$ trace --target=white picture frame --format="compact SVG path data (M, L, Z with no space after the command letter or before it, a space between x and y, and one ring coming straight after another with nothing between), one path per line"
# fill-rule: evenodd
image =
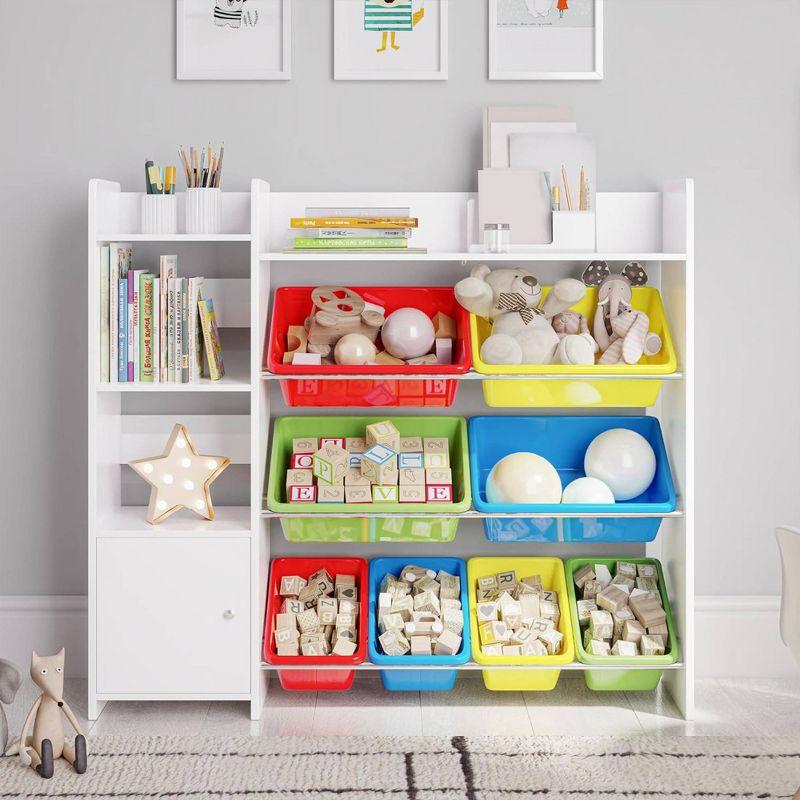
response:
M176 74L178 80L290 80L292 60L292 0L176 0Z
M334 79L338 81L362 80L393 81L422 80L448 80L448 46L449 0L411 0L415 14L421 6L426 14L412 31L398 33L398 47L392 51L395 33L392 33L386 50L379 52L379 47L386 44L385 34L365 29L365 0L334 0Z
M539 9L550 5L550 12L558 13L558 0L488 0L489 8L489 80L603 80L603 0L566 0L566 4L573 3L593 7L593 29L580 27L548 29L542 16L542 23L534 22L530 28L521 27L516 29L499 25L498 4L512 2L538 4ZM552 57L558 69L545 69L548 56ZM589 43L593 49L589 55L585 52ZM574 58L575 68L570 63Z

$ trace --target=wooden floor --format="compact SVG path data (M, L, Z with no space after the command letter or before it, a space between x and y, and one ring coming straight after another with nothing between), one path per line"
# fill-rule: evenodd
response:
M86 722L85 681L68 679L66 697L89 734L238 736L245 735L430 735L434 736L521 735L753 735L770 736L796 734L800 731L800 678L788 680L725 680L703 679L698 682L696 720L685 723L665 693L598 693L587 690L579 673L563 673L555 691L546 693L490 692L483 687L480 673L463 673L452 692L408 693L383 691L377 672L361 672L350 692L316 693L285 693L273 677L268 702L260 722L250 722L248 703L174 702L120 702L107 704L99 719L92 724ZM9 714L11 732L16 734L35 696L33 684L25 684Z

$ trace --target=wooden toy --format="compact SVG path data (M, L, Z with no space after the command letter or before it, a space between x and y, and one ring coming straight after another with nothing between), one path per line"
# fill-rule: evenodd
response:
M389 420L378 422L366 426L366 441L368 449L373 445L383 445L387 448L396 452L399 450L400 438L399 432L395 425Z
M313 486L313 473L311 469L292 469L287 472L287 478L286 482L287 488L291 486Z
M320 483L318 487L317 503L345 503L345 486L339 485L327 485Z
M590 613L589 624L588 631L592 639L608 640L612 639L613 633L613 619L610 613L604 610L599 609Z
M637 576L637 565L634 563L618 561L616 565L616 576L623 576L630 579L635 579Z
M639 645L642 655L647 656L660 655L664 655L665 651L665 647L664 642L661 636L647 634L642 636Z
M594 581L595 575L591 565L587 564L574 571L573 578L576 587L580 589L589 581Z
M281 580L279 591L280 596L289 596L294 597L298 596L303 589L307 586L308 582L304 579L298 576L284 576Z
M292 450L293 454L301 453L314 455L313 454L319 447L318 439L308 437L310 438L294 438L292 441Z
M631 609L637 620L646 628L663 623L666 619L666 614L658 601L649 595L645 596L640 595L635 597L632 596L629 603Z
M640 642L641 638L646 632L645 628L636 620L627 620L624 624L621 638L626 641L638 644Z
M377 350L373 341L362 333L348 333L341 337L337 342L334 349L334 361L340 365L354 365L358 366L376 362Z
M377 484L372 486L372 497L373 503L398 503L398 485L388 485L386 486Z
M604 609L612 613L616 613L620 609L628 605L629 595L627 591L618 585L610 584L596 596L596 603L599 608Z
M442 312L437 312L432 319L436 339L456 340L457 335L457 329L455 320Z
M638 655L638 647L636 643L619 639L612 646L610 654L612 655L629 657Z
M370 482L369 478L362 474L360 467L357 469L351 467L346 470L344 478L344 483L345 487L352 486L369 486Z
M400 503L426 503L425 487L421 486L417 486L405 484L399 486L399 491L398 498Z
M288 598L282 602L280 609L280 614L290 614L295 617L304 610L304 606L298 599Z
M343 449L347 449L345 447L346 439L341 437L324 437L319 439L319 447L322 448L326 445L330 444L335 445Z
M637 567L637 573L638 577L645 578L650 578L657 579L657 570L655 566L650 564L638 564Z
M404 360L397 358L385 351L379 351L374 360L377 365L392 366L403 366L407 363Z
M426 483L426 475L424 469L405 468L399 469L399 484L401 485L417 486L424 487Z
M589 624L591 613L598 610L597 604L592 600L579 600L577 603L578 618L580 626L582 627Z
M368 448L362 455L361 470L363 475L369 478L371 482L386 485L397 482L398 471L397 456L395 451L381 444L375 444Z
M367 448L366 438L360 437L349 437L345 439L345 448L349 454L362 454Z
M607 641L595 639L590 639L586 647L587 654L601 656L607 656L611 654L611 648Z
M329 442L323 444L313 457L313 474L321 481L331 484L343 481L345 472L348 467L348 453L337 443Z
M289 503L315 503L317 499L317 486L291 485L289 488Z
M313 454L297 453L292 455L290 463L292 469L312 470L313 464Z
M423 452L405 452L398 454L398 467L401 469L424 469Z
M393 629L387 631L379 636L378 640L384 653L394 656L406 655L410 650L410 644L403 634L399 631Z
M426 484L437 485L452 485L452 470L449 468L431 468L424 471L424 481Z
M336 656L352 656L355 652L357 648L356 643L343 638L338 638L332 650L332 654Z
M381 331L381 337L385 350L392 355L405 360L414 359L425 355L430 352L435 340L435 333L434 326L430 318L423 312L415 308L404 307L396 310L387 317Z
M426 501L432 503L453 503L453 488L451 485L443 486L436 486L426 485L425 492Z
M434 646L434 655L455 655L460 649L462 641L462 637L450 630L445 629L438 637Z
M317 353L295 353L292 357L291 365L304 366L318 366L322 364L322 356Z
M378 621L379 629L383 632L390 629L394 629L403 631L407 623L406 622L400 613L387 613Z
M421 437L400 437L399 444L397 449L399 453L419 453L423 452L423 441Z
M446 468L450 466L449 457L448 453L428 452L423 454L423 461L425 469L438 468Z
M350 485L345 487L345 503L357 504L370 503L372 502L371 488L367 485L363 486L356 486Z
M660 636L666 647L669 643L669 638L668 627L665 622L660 624L648 627L646 630L648 635L653 636Z
M594 564L595 580L604 588L610 584L612 577L609 568L602 564Z
M283 357L283 363L288 364L293 363L293 357L297 354L306 353L308 344L308 335L304 326L289 326L287 332L287 347Z
M410 643L410 654L413 656L431 655L432 651L432 641L431 636L417 635L412 637L408 640Z
M431 365L439 363L436 354L429 354L415 358L408 359L406 362L409 366Z

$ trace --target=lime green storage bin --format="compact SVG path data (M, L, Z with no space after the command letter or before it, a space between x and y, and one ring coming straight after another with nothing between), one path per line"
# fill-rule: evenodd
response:
M377 416L304 416L282 417L275 420L265 502L269 511L287 515L280 520L285 539L294 542L450 542L455 538L459 518L440 518L436 514L462 514L471 508L471 496L467 426L465 418L446 416ZM402 436L448 438L450 447L450 464L453 482L453 503L402 503L360 504L333 503L319 504L288 503L286 498L285 479L291 456L292 439L307 437L364 437L366 425L391 418ZM421 517L392 517L392 514L425 514ZM386 514L380 517L365 517L364 514ZM345 517L324 518L331 514Z
M588 557L567 559L565 564L571 623L575 642L575 651L579 662L590 665L650 666L675 664L679 657L679 649L661 564L655 559L621 556L617 558ZM583 646L583 636L577 614L577 599L573 574L586 564L604 564L613 572L616 561L638 564L655 564L658 574L659 588L665 613L669 637L668 649L663 656L640 656L632 657L610 656L595 656L587 654ZM585 681L588 688L597 691L651 691L656 689L664 671L653 669L641 670L629 669L611 670L585 670Z

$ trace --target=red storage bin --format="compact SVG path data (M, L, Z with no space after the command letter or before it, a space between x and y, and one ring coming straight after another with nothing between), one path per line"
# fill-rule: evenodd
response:
M264 632L264 657L266 662L273 665L318 665L351 667L365 661L367 648L368 600L369 593L368 576L368 561L357 558L279 558L272 561L270 570ZM297 575L306 578L324 566L335 580L337 574L355 575L359 598L358 633L358 647L353 656L277 656L272 635L274 617L279 611L282 601L279 591L282 576ZM351 687L356 672L352 669L298 670L280 669L277 674L284 690L345 690Z
M453 361L451 365L398 366L388 365L358 366L325 365L319 366L298 366L282 364L289 325L302 325L314 306L311 298L313 287L283 287L276 290L272 319L265 351L266 368L274 374L290 376L298 379L279 381L285 404L294 407L444 407L453 405L457 389L457 381L425 376L456 375L466 373L471 366L471 350L469 330L469 314L456 302L452 287L350 287L366 300L385 307L387 315L401 307L414 307L432 317L440 311L456 320L457 336L453 346ZM336 380L315 378L315 376L364 375L363 379ZM379 376L400 375L418 376L418 379L387 379Z

